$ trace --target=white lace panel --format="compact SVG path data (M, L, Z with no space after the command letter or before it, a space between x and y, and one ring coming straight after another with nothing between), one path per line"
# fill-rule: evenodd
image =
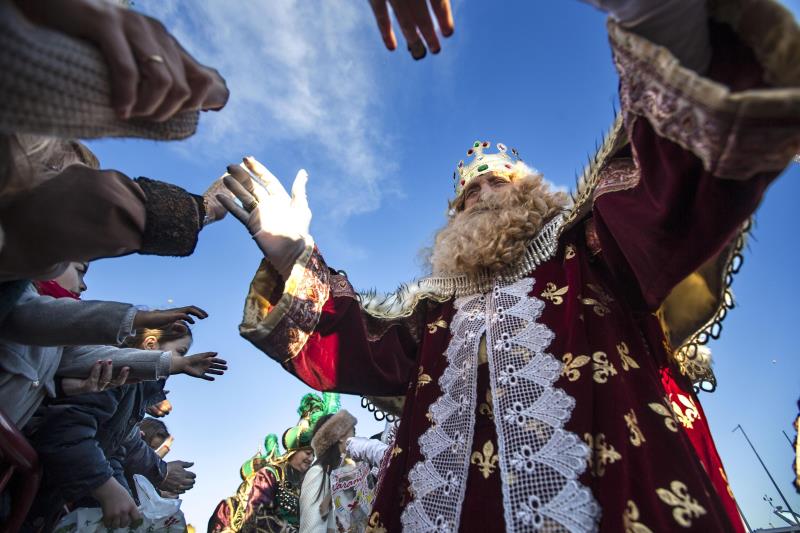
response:
M579 484L576 478L585 470L591 449L577 436L563 429L570 416L576 401L563 391L553 386L562 371L562 363L545 351L555 336L546 325L537 322L545 303L529 295L535 283L531 277L507 285L496 283L487 300L487 347L502 479L506 530L511 532L556 531L582 532L596 530L601 512L589 489Z
M563 429L573 410L575 399L553 386L561 372L561 363L546 351L555 335L550 329L537 321L545 303L529 295L534 284L533 278L525 278L511 283L496 282L490 293L455 299L456 314L451 322L452 337L446 352L448 366L439 382L443 394L431 406L432 426L418 438L423 459L408 473L412 497L401 518L404 532L454 532L458 530L467 477L474 430L478 352L481 339L486 334L488 356L502 479L506 530L511 532L556 531L582 532L596 530L601 512L590 491L576 480L585 469L590 449L578 436Z
M486 302L483 294L456 299L454 305L457 311L450 325L452 337L446 352L447 367L439 381L439 385L443 393L431 406L432 426L419 437L420 449L424 459L416 464L408 474L413 499L406 507L401 517L404 532L453 532L457 531L466 486L475 420L474 408L476 396L477 364L479 345L485 331Z

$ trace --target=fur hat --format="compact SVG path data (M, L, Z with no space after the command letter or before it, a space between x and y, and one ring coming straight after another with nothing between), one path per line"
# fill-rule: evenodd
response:
M346 435L357 423L357 419L346 410L342 409L332 416L321 426L316 429L311 442L312 449L317 457L322 455L334 444Z

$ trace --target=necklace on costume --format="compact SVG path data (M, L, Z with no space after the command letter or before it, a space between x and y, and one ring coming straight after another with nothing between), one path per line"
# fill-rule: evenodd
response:
M558 215L544 225L532 240L528 243L522 256L516 263L498 272L491 272L486 270L475 276L469 276L465 274L441 275L435 275L424 278L419 281L420 288L443 295L451 295L457 297L488 292L496 281L507 283L513 283L525 277L535 270L538 266L553 257L557 251L558 238L564 219L563 215Z

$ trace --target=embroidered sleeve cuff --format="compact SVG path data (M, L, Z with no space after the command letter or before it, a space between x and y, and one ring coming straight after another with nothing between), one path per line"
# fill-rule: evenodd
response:
M245 305L243 322L240 326L240 334L249 340L273 358L282 363L297 355L303 347L319 321L323 306L330 296L330 274L327 266L310 238L305 248L292 267L291 272L277 298L276 289L280 287L280 281L276 271L264 260L251 284Z
M117 336L117 343L120 344L129 337L135 334L133 327L135 317L138 309L132 305L126 313L121 323Z
M763 172L780 172L800 149L800 70L796 58L800 50L800 31L790 12L771 0L754 0L746 5L728 1L714 3L710 16L732 28L739 40L752 50L763 72L763 79L773 87L734 91L722 84L700 75L683 65L667 50L624 28L616 21L609 19L608 29L615 62L620 78L620 99L626 128L630 133L636 118L646 118L658 134L690 151L701 160L706 171L723 178L746 179Z

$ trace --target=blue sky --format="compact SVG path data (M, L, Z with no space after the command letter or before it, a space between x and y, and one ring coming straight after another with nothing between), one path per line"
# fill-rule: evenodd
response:
M311 231L330 264L346 271L357 288L387 291L421 274L419 253L445 219L446 200L452 195L451 171L474 139L485 139L515 147L554 184L571 189L576 174L613 118L617 79L611 63L602 14L579 2L463 2L455 2L456 33L437 55L415 63L406 52L385 52L365 2L252 1L244 3L137 0L136 8L160 18L199 59L217 67L228 80L232 97L225 111L203 115L197 136L181 144L109 139L90 143L105 167L169 181L199 194L231 164L252 153L287 183L302 166L310 173L308 192L314 216ZM194 256L180 259L137 256L95 262L88 275L86 298L119 300L154 307L195 304L207 309L211 316L195 328L195 351L217 351L230 362L230 372L213 384L178 376L168 383L175 410L165 421L177 439L168 459L195 460L198 484L183 500L188 520L202 529L217 502L236 491L239 465L256 450L267 432L279 433L296 421L297 401L308 389L237 335L244 295L261 255L238 221L229 218L204 230ZM797 511L800 500L790 485L792 452L781 430L793 437L800 365L793 340L795 302L798 222L793 215L800 192L800 165L794 165L770 190L760 210L742 271L733 283L738 303L725 322L722 339L711 344L720 388L701 398L737 499L752 526L780 525L761 496L778 497L741 435L730 431L741 422ZM360 419L358 433L367 436L382 429L352 396L342 402ZM800 0L785 3L798 16Z

